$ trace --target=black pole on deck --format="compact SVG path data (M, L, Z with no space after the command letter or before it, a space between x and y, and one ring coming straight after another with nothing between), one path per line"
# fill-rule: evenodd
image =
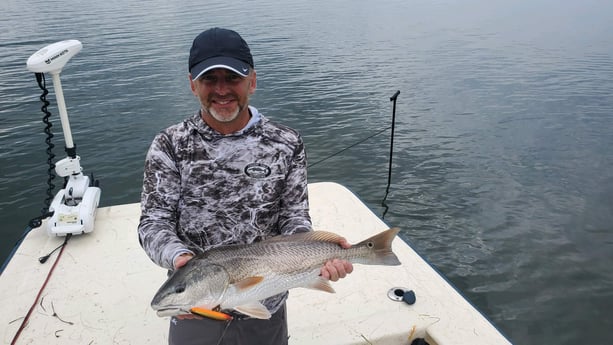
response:
M395 119L397 97L400 93L399 89L389 98L393 103L391 133L390 150L389 157L388 178L385 196L382 201L382 205L385 209L382 216L383 219L388 210L388 206L385 202L388 195L391 182L392 168L392 163L394 144Z

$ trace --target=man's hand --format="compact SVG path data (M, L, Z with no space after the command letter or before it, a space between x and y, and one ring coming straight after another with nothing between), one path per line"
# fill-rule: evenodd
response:
M349 261L337 259L333 259L326 262L322 268L320 275L325 278L332 281L337 281L341 278L345 277L353 271L353 265ZM350 245L345 238L339 243L342 248L347 249L351 247L351 243Z
M193 254L188 253L184 253L176 257L174 261L174 266L175 270L185 265L189 260L193 258Z
M189 253L185 253L176 257L174 261L174 266L175 270L185 265L189 260L193 258L193 255ZM193 314L189 313L191 314L187 314L177 315L176 318L180 320L189 319L203 319L203 317Z
M191 314L183 314L175 316L178 320L195 319L201 320L205 318L203 317L195 314L189 313Z

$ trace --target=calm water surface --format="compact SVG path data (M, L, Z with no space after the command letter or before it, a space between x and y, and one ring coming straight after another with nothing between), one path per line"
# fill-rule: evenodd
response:
M203 1L69 1L3 0L0 8L0 254L4 260L30 219L39 214L45 196L46 160L38 87L24 63L31 54L48 43L73 38L83 42L84 48L66 67L61 75L73 133L86 172L94 172L102 182L102 206L139 201L143 159L152 138L161 129L182 120L197 108L187 82L187 54L193 37L208 26L236 28L252 46L258 74L258 89L251 102L269 117L294 127L303 133L311 163L334 156L309 168L310 181L338 181L353 190L380 216L387 179L389 130L337 155L332 155L391 125L391 95L399 89L392 179L385 222L403 228L402 236L443 273L516 344L609 344L613 325L613 97L613 3L606 1L497 1L483 0L283 1L260 0L235 2ZM63 141L56 109L52 108L57 156L63 157Z

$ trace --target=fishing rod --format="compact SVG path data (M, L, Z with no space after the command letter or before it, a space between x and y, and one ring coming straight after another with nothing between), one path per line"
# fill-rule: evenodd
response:
M313 163L309 163L307 167L311 168L323 162L344 152L345 151L354 147L388 130L392 126L388 126L388 127L382 129L369 136L354 143L328 156Z
M392 163L394 147L395 120L396 116L396 105L398 96L400 93L399 89L390 97L390 101L393 101L392 120L392 124L389 126L384 128L365 138L358 141L353 144L346 147L326 157L308 165L309 169L327 160L340 154L345 151L358 145L386 131L391 128L390 151L389 156L388 177L385 195L381 203L381 204L385 209L383 213L382 218L384 218L389 208L386 202L390 187L391 183L392 171Z
M394 110L393 114L392 125L381 129L373 134L358 141L348 146L313 163L309 163L307 167L311 168L321 163L342 153L345 151L365 142L366 141L386 131L391 128L392 132L391 150L393 150L393 140L395 121L395 100L400 92L398 90L390 100L394 99ZM390 164L388 176L388 190L389 186L391 177L391 152L390 155Z
M394 146L394 138L395 122L396 104L398 96L400 93L399 89L389 98L393 103L392 118L391 133L390 146L389 161L388 174L388 178L386 190L385 195L383 199L381 205L385 208L382 216L383 220L389 208L385 201L386 201L391 183L392 169L392 162Z

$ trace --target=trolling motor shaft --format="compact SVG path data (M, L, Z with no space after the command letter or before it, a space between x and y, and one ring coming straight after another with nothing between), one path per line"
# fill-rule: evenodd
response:
M64 236L68 234L81 234L93 231L96 211L99 204L101 191L88 176L84 175L80 163L80 158L76 153L76 146L74 145L60 78L61 71L68 61L82 49L82 43L77 40L65 40L48 45L34 53L27 61L27 69L36 73L51 73L66 147L67 157L55 162L55 170L58 175L67 178L66 186L56 194L49 208L53 215L47 223L47 233L52 236Z

